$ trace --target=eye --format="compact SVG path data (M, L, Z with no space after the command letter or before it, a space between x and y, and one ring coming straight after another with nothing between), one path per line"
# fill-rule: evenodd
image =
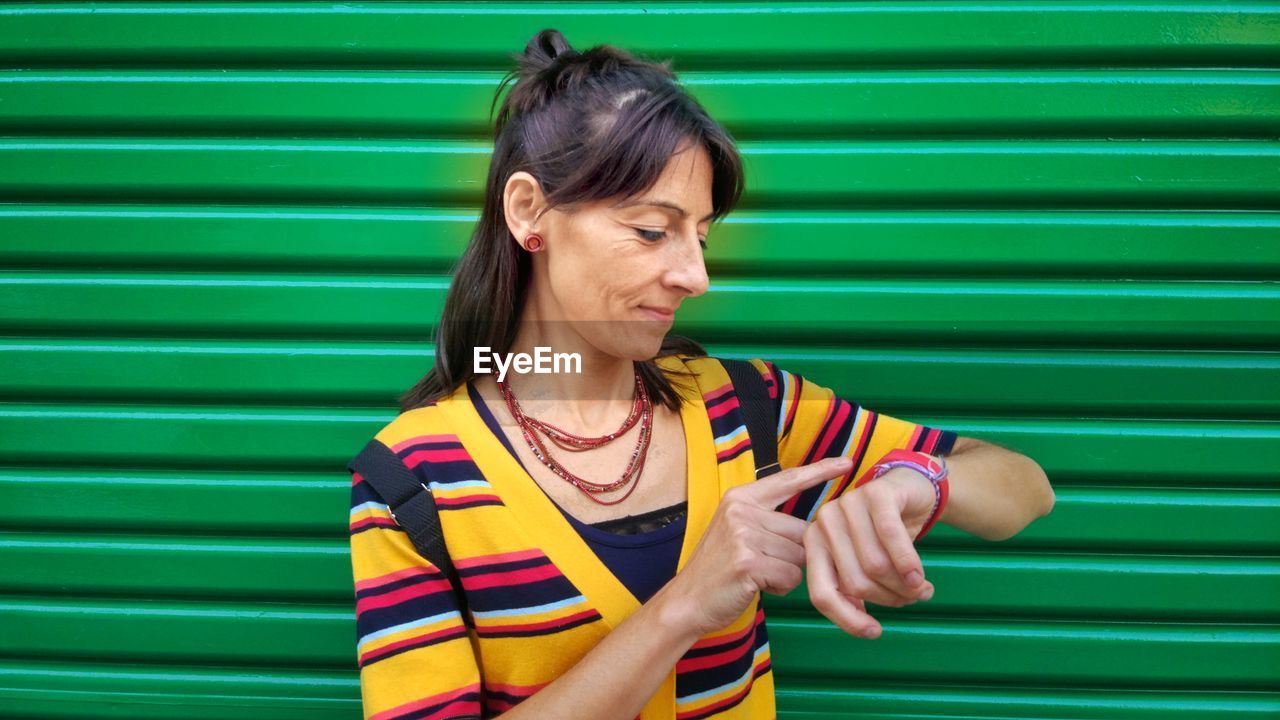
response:
M632 228L644 239L651 242L656 242L665 238L665 231L660 231L648 230L641 228ZM700 246L703 250L707 249L706 237L700 237L698 240Z

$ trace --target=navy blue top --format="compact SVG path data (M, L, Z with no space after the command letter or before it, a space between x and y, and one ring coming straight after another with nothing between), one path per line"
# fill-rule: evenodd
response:
M641 520L680 511L678 518L666 525L653 530L631 534L620 534L604 529L599 526L616 526L620 521L614 520L593 524L583 523L564 510L548 495L549 499L609 569L632 593L642 604L674 577L685 532L687 516L687 502L632 517ZM490 430L503 444L516 460L520 459L485 402L472 385L467 383L468 391L472 403Z

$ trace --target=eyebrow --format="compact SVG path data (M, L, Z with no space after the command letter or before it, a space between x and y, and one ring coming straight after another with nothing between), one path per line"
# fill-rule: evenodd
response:
M688 212L676 204L661 200L639 200L623 201L610 206L615 209L622 209L642 205L659 207L669 209L675 211L682 218L688 216ZM716 215L714 211L701 219L700 222L710 220Z

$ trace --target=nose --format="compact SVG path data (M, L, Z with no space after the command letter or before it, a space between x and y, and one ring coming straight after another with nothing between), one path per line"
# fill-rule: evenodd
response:
M679 250L672 253L671 262L665 279L668 285L679 289L689 296L696 297L705 293L709 286L709 278L701 248L695 235L691 241L671 244L679 246Z

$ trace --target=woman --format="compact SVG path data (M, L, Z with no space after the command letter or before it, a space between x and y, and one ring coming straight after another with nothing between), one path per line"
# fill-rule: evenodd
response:
M863 409L766 361L751 361L769 388L769 416L776 419L780 472L757 481L738 396L723 367L695 344L666 336L679 305L709 287L702 252L710 223L727 215L743 192L742 167L731 137L679 86L666 64L654 65L606 45L578 53L553 29L536 34L499 90L518 75L496 118L494 151L480 221L455 273L441 320L435 368L402 399L402 413L374 438L430 488L458 578L457 584L415 550L367 479L353 472L352 551L356 588L361 682L366 718L508 717L513 718L773 718L775 714L769 647L760 592L784 594L798 586L806 569L813 606L851 635L874 639L882 630L864 603L901 607L933 596L913 543L937 519L985 538L1006 539L1052 507L1053 492L1036 462L1002 448ZM491 374L482 365L539 348L580 356L582 372ZM946 484L923 468L893 467L870 483L869 471L892 451L914 454L923 465L949 454Z

